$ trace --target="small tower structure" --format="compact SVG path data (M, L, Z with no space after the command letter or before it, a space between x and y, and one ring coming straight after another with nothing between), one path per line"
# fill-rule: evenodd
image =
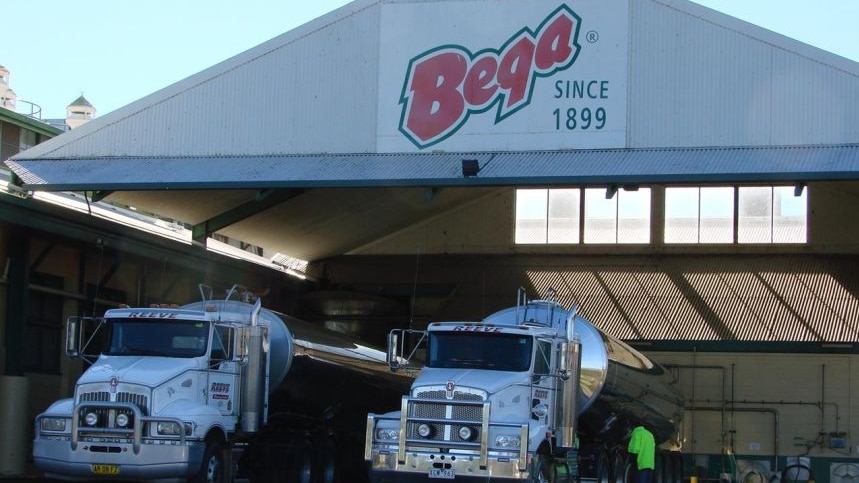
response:
M96 109L82 94L66 108L67 113L66 122L70 129L73 129L82 125L91 120L95 117Z
M15 111L16 107L17 95L9 86L10 82L10 71L0 64L0 107Z

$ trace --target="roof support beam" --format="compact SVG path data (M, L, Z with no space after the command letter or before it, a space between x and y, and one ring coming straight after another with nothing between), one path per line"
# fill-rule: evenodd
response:
M266 189L257 191L255 200L245 203L193 226L192 231L192 241L204 244L206 239L217 231L291 199L303 193L305 189Z

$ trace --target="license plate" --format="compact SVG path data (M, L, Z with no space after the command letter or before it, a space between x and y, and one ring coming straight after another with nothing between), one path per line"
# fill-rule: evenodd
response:
M429 478L446 479L451 479L451 480L455 478L455 469L430 468L428 476Z
M91 469L92 473L100 475L117 475L120 473L120 469L119 465L96 464L92 464Z

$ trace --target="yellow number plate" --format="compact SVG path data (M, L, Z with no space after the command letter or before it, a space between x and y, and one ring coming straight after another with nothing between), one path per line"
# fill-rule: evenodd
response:
M120 473L120 469L118 465L96 464L92 464L91 469L92 473L100 475L117 475Z

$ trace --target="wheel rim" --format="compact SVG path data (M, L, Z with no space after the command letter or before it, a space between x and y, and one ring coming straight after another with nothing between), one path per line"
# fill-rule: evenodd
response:
M299 442L300 445L298 449L296 469L297 473L297 479L298 483L311 483L313 474L312 467L312 454L308 442Z
M211 454L207 462L205 472L205 481L208 483L220 483L221 480L220 475L220 462L219 458L217 454Z

